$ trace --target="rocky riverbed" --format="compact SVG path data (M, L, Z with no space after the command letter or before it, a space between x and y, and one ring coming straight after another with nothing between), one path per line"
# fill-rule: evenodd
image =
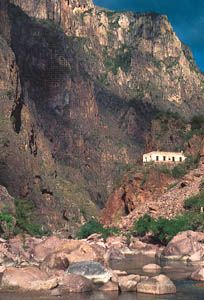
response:
M123 236L117 236L109 237L105 242L100 235L96 234L89 237L85 240L64 239L57 236L38 238L31 237L27 235L17 236L7 241L2 239L0 241L0 253L1 293L8 291L13 291L33 294L38 293L53 296L62 296L68 293L94 293L98 292L102 293L113 292L117 294L127 292L151 294L156 295L176 293L176 287L173 281L181 278L177 277L171 278L171 274L180 275L176 270L176 263L183 263L185 276L181 276L182 279L187 278L198 281L204 281L203 256L204 258L204 246L202 242L204 239L204 233L188 231L177 235L166 247L150 244L133 237L129 240ZM132 271L128 265L128 260L132 266Z

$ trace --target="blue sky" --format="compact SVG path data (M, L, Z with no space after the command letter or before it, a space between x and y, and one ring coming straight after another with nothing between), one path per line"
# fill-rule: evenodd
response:
M204 0L94 0L95 4L109 9L116 10L124 10L140 12L156 12L161 13L167 15L175 31L181 40L190 47L192 51L197 64L204 71L204 8Z

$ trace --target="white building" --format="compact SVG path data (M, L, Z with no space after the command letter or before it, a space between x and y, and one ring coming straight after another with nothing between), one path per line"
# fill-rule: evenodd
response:
M159 163L182 163L186 158L183 153L184 152L168 152L156 151L152 151L154 152L147 153L143 155L143 163L148 163L152 162Z

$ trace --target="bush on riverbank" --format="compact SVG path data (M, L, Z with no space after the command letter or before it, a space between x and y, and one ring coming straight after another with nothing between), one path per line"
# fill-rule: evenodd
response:
M195 230L193 231L200 230L204 230L204 214L193 212L187 212L183 214L175 217L170 220L162 217L155 219L148 215L145 215L135 222L132 229L132 233L141 236L143 236L148 233L151 233L153 241L159 243L166 245L172 238L180 232L188 230Z
M92 234L96 233L101 234L104 239L107 239L109 236L114 235L118 235L120 234L120 230L119 229L115 227L105 228L98 220L94 219L93 219L83 224L85 225L82 225L77 234L77 238L79 239L83 239L86 238Z

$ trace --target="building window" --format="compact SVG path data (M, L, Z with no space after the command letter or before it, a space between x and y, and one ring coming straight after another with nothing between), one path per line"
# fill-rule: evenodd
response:
M182 162L182 157L179 158L180 162Z
M159 161L159 156L156 156L156 161Z
M166 156L163 156L163 161L166 161Z
M172 157L172 161L175 162L175 157Z

